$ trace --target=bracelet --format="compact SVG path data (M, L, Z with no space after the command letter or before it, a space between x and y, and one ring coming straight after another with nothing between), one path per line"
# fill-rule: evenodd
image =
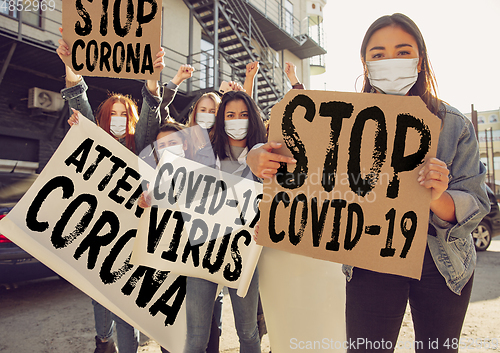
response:
M294 84L292 84L292 87L299 85L301 85L301 82L300 81Z

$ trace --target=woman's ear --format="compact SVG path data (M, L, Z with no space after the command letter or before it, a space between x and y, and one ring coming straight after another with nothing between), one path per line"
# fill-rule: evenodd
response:
M183 150L186 151L187 151L188 147L187 141L185 139L183 142Z
M419 57L418 65L417 66L417 70L419 74L422 70L422 64L423 58L421 57Z

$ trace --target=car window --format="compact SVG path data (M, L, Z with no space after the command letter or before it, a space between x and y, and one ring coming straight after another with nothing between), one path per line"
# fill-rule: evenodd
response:
M0 172L0 209L6 207L13 207L21 198L34 182L39 174L8 173Z

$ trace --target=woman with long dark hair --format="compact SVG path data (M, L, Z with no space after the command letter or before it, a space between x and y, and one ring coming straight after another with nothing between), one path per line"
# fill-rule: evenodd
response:
M396 13L377 19L367 30L361 46L361 57L364 69L364 93L418 96L423 100L429 110L441 119L441 128L436 158L430 158L422 166L417 180L422 187L431 190L430 214L426 249L420 281L406 277L375 272L350 266L342 266L346 277L346 316L347 342L354 342L347 351L367 351L390 352L394 351L406 306L409 301L415 332L415 348L417 352L440 351L458 352L461 330L470 298L476 261L476 255L471 233L489 209L489 203L484 184L485 168L479 159L479 151L474 129L470 121L457 110L438 98L435 89L436 85L422 34L414 22L405 15ZM277 147L274 141L249 153L248 163L257 176L270 177L275 174L280 162L294 163L293 159L272 153L272 149Z
M204 164L234 175L254 179L255 177L245 163L245 157L249 149L257 143L266 142L266 131L257 107L251 98L245 93L241 91L231 91L224 94L218 109L212 133L211 143L212 147L207 146L199 151L194 159ZM200 278L188 277L187 282L186 304L187 316L187 336L185 353L201 353L205 351L210 333L210 326L215 297L217 293L218 284ZM260 353L260 339L257 324L258 288L258 275L255 271L246 296L242 298L236 294L236 289L229 289L237 333L240 341L240 351L246 353Z
M390 352L394 350L407 303L410 304L415 331L416 352L439 351L458 352L458 342L471 294L476 256L471 232L489 209L489 203L484 184L485 167L479 160L479 152L474 130L470 121L457 110L437 98L435 80L428 57L424 39L416 24L405 15L397 13L379 18L367 30L361 46L361 53L364 69L364 92L419 96L430 111L441 119L442 123L436 158L429 159L420 170L419 184L431 191L429 227L421 279L420 281L400 276L379 273L349 266L343 268L347 278L346 291L346 325L348 338L362 337L368 340L389 342L382 351ZM356 351L371 351L370 347L357 347ZM389 73L398 79L388 80Z
M250 149L255 145L266 141L266 131L258 108L252 98L246 93L239 91L230 91L224 95L218 111L211 141L212 147L217 158L222 161L227 160L235 160L240 156L234 155L232 149L237 146L244 149Z

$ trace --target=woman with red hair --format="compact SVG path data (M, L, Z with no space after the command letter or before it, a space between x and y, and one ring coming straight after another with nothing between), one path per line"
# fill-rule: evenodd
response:
M128 96L114 93L106 100L102 102L97 111L96 116L97 124L104 130L119 140L123 139L124 145L133 152L135 152L135 137L136 125L139 119L136 103ZM118 123L120 119L117 122L113 117L124 117L121 124Z

